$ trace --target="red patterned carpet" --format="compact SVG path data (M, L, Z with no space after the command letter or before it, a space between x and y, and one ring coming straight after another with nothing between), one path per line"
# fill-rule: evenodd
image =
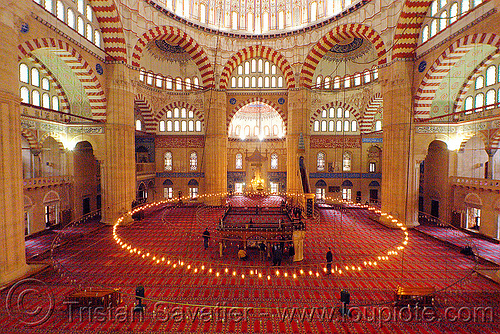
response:
M18 320L27 320L26 314L11 316L4 307L0 312L1 333L95 333L140 332L285 333L500 333L500 294L498 285L473 273L475 262L453 249L413 231L409 231L409 242L404 251L386 261L378 261L377 266L363 266L364 261L374 261L403 240L402 231L389 229L370 220L368 211L355 209L344 212L322 209L319 221L308 222L303 262L292 265L288 263L281 268L279 278L269 262L260 262L256 251L249 250L250 260L243 263L236 260L236 244L228 246L222 259L218 255L216 224L224 209L197 210L194 206L151 212L140 222L117 229L118 234L134 247L169 258L172 263L151 261L130 253L116 243L112 236L112 227L103 227L83 237L77 238L55 250L54 257L60 263L59 271L51 269L35 276L47 285L46 289L54 296L54 310L45 322L31 326L24 325ZM121 289L123 298L123 310L109 309L102 315L83 311L82 315L68 312L63 298L80 285L84 287L101 286ZM440 319L422 318L392 308L396 288L401 285L434 286L437 290L435 316ZM321 272L327 248L331 246L335 264L339 269L347 264L363 267L361 271L351 270L327 276ZM139 283L145 285L147 309L143 318L133 314L135 288ZM338 309L341 288L351 293L351 306L355 309L350 317L342 317ZM201 234L208 226L212 237L209 249L204 251ZM27 310L34 310L39 301L42 314L49 303L38 300L25 301ZM491 318L472 317L478 307L491 308ZM254 206L256 201L237 197L231 205ZM279 206L280 201L270 198L263 205ZM3 301L13 297L5 289L1 294ZM173 260L185 262L173 269ZM256 269L264 278L255 276ZM228 307L224 312L220 305Z

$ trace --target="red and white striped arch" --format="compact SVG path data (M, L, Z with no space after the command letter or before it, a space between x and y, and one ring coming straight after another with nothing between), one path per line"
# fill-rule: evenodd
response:
M30 130L29 129L21 128L21 134L27 141L31 149L39 149L41 148L41 144L40 143L37 139L35 134Z
M132 66L139 68L143 52L149 41L156 40L165 40L173 44L179 45L181 47L189 54L197 66L200 72L203 86L206 88L210 88L214 87L214 73L213 68L204 50L195 40L179 29L171 26L163 26L161 27L155 27L142 35L135 45L132 57Z
M393 59L398 58L413 58L415 55L415 51L418 44L418 39L423 21L430 5L432 4L433 0L406 0L399 18L395 32L393 52Z
M285 78L288 88L294 88L296 87L293 69L285 57L276 51L266 46L258 45L253 45L239 51L234 55L231 58L226 64L223 69L221 76L219 88L222 89L227 89L230 77L235 68L243 62L249 59L260 57L268 60L275 64L281 71Z
M92 111L92 115L93 119L103 121L106 119L106 99L104 91L100 83L91 67L83 57L70 45L62 41L51 38L40 38L25 42L18 47L23 57L28 57L32 55L32 52L38 49L47 48L51 49L54 55L60 57L69 67L78 78L82 84L83 88L87 95Z
M381 93L377 93L371 97L365 109L360 126L360 131L363 133L371 132L375 115L376 115L381 108L383 108L383 99Z
M361 120L361 116L358 110L346 103L341 101L334 101L323 106L312 113L310 119L310 128L312 129L314 121L318 118L322 111L326 109L327 110L331 108L342 108L343 110L347 110L351 113L350 114L354 115L358 123L359 124Z
M312 79L317 65L325 54L336 44L347 38L357 37L366 39L373 44L377 53L379 65L384 64L387 62L385 45L380 35L375 30L370 27L355 23L340 26L335 28L325 35L311 50L307 56L303 65L301 73L301 80L303 85L309 89L312 85Z
M146 98L141 94L139 94L135 97L134 102L134 109L141 114L145 124L145 131L148 132L155 132L156 128L155 127L154 115L151 107L149 103Z
M182 101L177 101L169 104L162 109L154 118L155 125L161 120L162 120L165 115L167 111L177 108L181 109L184 108L189 112L189 111L193 111L194 115L201 121L203 126L204 126L204 114L193 106L186 102Z
M287 122L288 122L286 113L275 103L265 98L261 97L254 97L240 103L237 105L228 113L226 121L226 127L228 132L229 130L229 126L231 121L234 116L240 109L249 104L255 102L260 102L264 103L268 105L278 112L282 119L286 130L287 126Z
M447 49L443 52L429 69L423 79L416 93L415 100L415 117L420 118L428 118L430 115L430 110L437 91L441 82L448 74L450 69L454 67L457 62L468 52L474 48L478 44L484 44L491 45L496 47L500 46L500 36L489 33L480 33L466 36L456 41Z
M496 59L500 56L500 50L498 49L493 52L493 53L489 55L476 67L464 82L457 95L454 105L454 112L458 111L459 106L462 104L470 87L474 85L475 79Z
M104 47L106 53L106 61L114 61L127 62L127 54L126 43L124 35L123 28L114 0L89 0L89 3L92 7L97 20L99 24L102 35Z
M63 112L68 112L70 111L68 99L63 89L55 77L49 69L33 55L27 57L34 65L35 67L39 69L40 73L45 75L48 79L51 85L56 90L59 101L59 110Z

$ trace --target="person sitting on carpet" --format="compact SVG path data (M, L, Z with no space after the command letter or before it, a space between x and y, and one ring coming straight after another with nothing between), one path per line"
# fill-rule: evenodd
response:
M245 250L241 248L241 250L240 248L237 254L239 259L240 260L247 260L248 258L248 256Z

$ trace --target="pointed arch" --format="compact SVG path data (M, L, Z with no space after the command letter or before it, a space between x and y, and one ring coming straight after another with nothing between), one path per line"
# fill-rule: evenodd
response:
M383 99L381 93L375 93L370 99L364 111L362 119L360 126L360 132L365 133L370 132L375 116L380 109L383 108Z
M127 61L127 54L126 43L124 35L123 28L114 0L89 0L89 3L92 7L94 13L99 24L103 40L104 48L107 54L106 56L106 60L111 61L118 61L126 63Z
M287 125L287 116L285 112L275 103L265 98L261 97L255 97L245 100L247 101L242 102L237 105L231 110L227 116L226 123L226 131L229 131L229 126L232 119L235 114L242 108L250 103L255 102L262 102L270 106L278 112L282 119L285 127L285 131L286 131Z
M380 35L372 28L361 24L353 23L340 26L335 28L328 33L316 43L307 56L304 62L301 73L301 79L302 85L308 88L312 87L312 79L317 65L325 54L329 50L343 39L347 37L356 37L366 39L373 44L377 53L379 66L387 62L385 45Z
M185 108L187 112L192 111L201 122L204 123L204 114L189 103L182 101L177 101L167 104L154 118L154 120L155 124L159 122L164 116L168 110L172 110L175 108Z
M40 143L37 139L35 134L30 130L28 129L22 128L21 130L21 134L27 141L31 149L39 149L41 148L41 144Z
M311 116L309 121L310 123L309 125L311 129L312 127L314 122L324 109L335 108L341 107L344 110L348 110L356 119L358 123L359 124L361 120L361 116L358 110L353 107L350 105L342 101L334 101L323 106L311 113Z
M428 118L430 115L430 109L436 93L443 78L447 76L449 72L461 58L478 44L484 44L491 45L496 47L500 47L500 36L490 33L482 33L465 36L456 41L438 57L432 66L431 66L422 80L415 96L415 117L420 118Z
M40 72L41 74L45 75L48 79L51 85L57 93L57 96L59 100L59 111L65 112L69 112L70 108L69 101L63 89L51 71L37 58L33 55L26 57L25 59L29 60Z
M19 45L18 48L21 53L23 58L32 56L32 52L38 49L46 48L54 50L55 56L60 57L69 67L80 81L87 96L92 110L92 117L96 120L104 121L106 117L106 99L104 91L92 68L82 56L71 46L67 43L53 38L40 38L28 41Z
M63 140L61 136L61 134L54 132L47 132L41 136L39 142L41 147L43 147L43 145L44 141L50 137L51 137L56 141L58 146L61 151L64 151L65 149L63 144Z
M203 48L191 37L176 27L168 26L154 27L141 36L135 45L131 63L134 67L139 68L143 52L148 42L154 40L163 39L176 44L183 48L191 57L197 66L200 72L204 88L214 88L214 70Z
M482 141L486 150L488 148L490 147L489 142L490 144L490 141L486 135L483 132L479 131L477 132L470 132L463 134L462 140L459 147L459 151L462 152L464 151L466 143L472 138L477 135Z
M219 87L221 89L227 89L231 73L237 68L237 66L246 60L257 57L261 57L272 62L280 69L284 76L287 83L288 88L294 88L296 87L294 75L292 67L285 57L276 51L266 46L258 45L253 45L239 51L228 60L222 71Z
M149 102L148 101L142 94L139 94L135 97L134 102L134 106L135 110L141 114L144 120L145 126L145 131L148 132L154 132L155 130L155 125L153 112Z

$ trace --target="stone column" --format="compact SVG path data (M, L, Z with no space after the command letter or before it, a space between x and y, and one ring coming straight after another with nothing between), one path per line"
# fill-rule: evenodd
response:
M495 153L496 155L497 149L495 149L487 148L486 151L488 155L488 163L487 178L490 179L494 179L495 175L494 174L495 163L494 158Z
M0 83L0 140L0 186L2 190L0 196L0 286L22 276L28 272L28 267L25 260L25 247L23 206L23 185L21 147L20 99L18 89L18 65L17 60L18 30L16 26L20 20L16 15L22 11L16 4L7 1L0 4L0 49L0 72L2 77Z
M132 202L135 198L135 159L134 155L135 149L134 138L135 134L134 117L134 105L131 79L136 73L122 64L106 64L107 105L104 146L95 148L96 154L103 158L101 166L102 198L102 221L107 224L113 224L117 217L131 209Z
M412 83L413 61L394 61L393 63L380 69L380 80L382 88L383 104L383 132L384 148L382 160L382 210L394 216L409 227L418 225L418 175L414 155L414 135L412 103Z
M286 136L287 158L287 192L299 193L303 193L303 189L302 184L299 167L299 158L303 155L306 168L308 165L308 156L305 148L309 146L309 123L308 118L310 110L310 91L304 88L294 90L290 90L288 97L288 123ZM307 170L308 174L311 171Z
M205 145L202 165L205 178L205 194L227 193L227 162L228 134L226 122L227 115L226 108L226 93L212 90L205 93ZM219 197L212 196L206 198L205 202L209 205L221 205Z

